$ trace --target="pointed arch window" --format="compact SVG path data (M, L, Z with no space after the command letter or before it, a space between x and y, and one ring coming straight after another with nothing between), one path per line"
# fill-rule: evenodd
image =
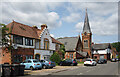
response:
M47 50L49 49L49 41L46 37L44 40L44 49Z
M88 48L88 40L84 40L84 48Z

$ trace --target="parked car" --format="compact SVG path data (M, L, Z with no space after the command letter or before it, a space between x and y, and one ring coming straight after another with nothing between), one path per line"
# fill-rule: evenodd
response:
M111 62L117 62L116 58L112 58L114 59L111 59Z
M46 69L47 68L52 68L56 66L56 63L52 61L48 60L40 60L40 61L42 64L42 68Z
M42 69L42 64L36 59L28 59L23 62L19 64L24 65L25 65L25 69L32 69L30 70L37 69Z
M69 65L73 66L77 66L78 63L77 62L75 59L68 59L64 60L59 63L58 64L58 65L63 66Z
M86 59L84 62L84 66L89 65L96 66L97 64L97 62L93 59Z
M108 63L107 62L107 60L105 59L99 59L97 63L100 64Z

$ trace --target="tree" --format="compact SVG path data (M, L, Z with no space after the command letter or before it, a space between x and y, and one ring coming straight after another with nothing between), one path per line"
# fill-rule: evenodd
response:
M114 42L116 43L112 43L112 45L115 49L116 47L117 52L120 52L120 42Z
M0 26L2 26L2 28L0 28L0 29L2 33L2 42L1 40L2 44L2 45L4 48L8 48L8 49L10 52L12 48L13 50L13 46L11 44L11 40L9 39L10 37L8 31L9 31L9 27L8 29L5 24L1 24L0 22Z
M62 57L64 60L65 52L65 47L62 43L62 45L60 45L60 50L62 53Z
M52 56L51 54L50 60L57 63L58 64L61 60L60 56L59 55L57 52L54 52Z

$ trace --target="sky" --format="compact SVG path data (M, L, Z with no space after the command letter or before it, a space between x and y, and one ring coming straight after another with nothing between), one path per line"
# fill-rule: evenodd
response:
M117 42L118 40L118 3L116 0L113 2L108 2L110 1L104 2L105 1L98 2L93 0L92 2L76 1L65 1L61 2L54 1L48 2L50 1L36 1L36 0L33 2L28 1L26 2L21 0L17 2L13 0L11 1L7 1L3 0L0 4L0 22L6 24L6 25L12 22L12 20L16 20L14 21L18 22L31 26L36 25L39 29L42 23L43 24L47 24L50 33L54 38L65 37L75 37L79 35L82 36L81 34L83 29L85 16L86 8L88 13L90 27L92 32L92 42L97 43L108 43Z

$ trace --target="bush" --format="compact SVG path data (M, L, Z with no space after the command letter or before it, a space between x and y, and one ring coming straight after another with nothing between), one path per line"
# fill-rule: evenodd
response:
M50 60L57 63L58 64L61 60L61 59L58 53L56 51L52 56L51 54Z

